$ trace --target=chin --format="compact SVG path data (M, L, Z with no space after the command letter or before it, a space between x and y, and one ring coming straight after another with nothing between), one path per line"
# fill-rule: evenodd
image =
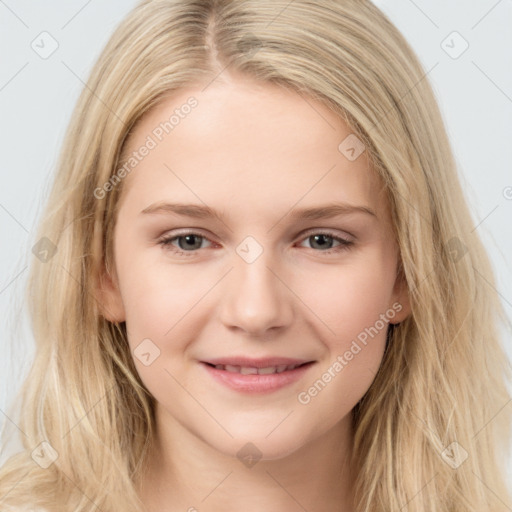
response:
M248 429L246 424L246 429L229 430L233 437L232 438L227 435L221 437L216 435L213 439L209 436L203 437L204 441L216 450L230 457L236 458L241 462L251 467L251 460L258 461L269 461L282 459L296 452L307 443L307 439L303 437L296 431L293 433L283 428L279 433L280 426L269 435L270 430L268 428L258 429L253 425Z

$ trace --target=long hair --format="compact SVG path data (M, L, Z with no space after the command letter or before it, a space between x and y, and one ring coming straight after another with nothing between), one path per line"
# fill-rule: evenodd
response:
M122 181L101 197L96 192L116 174L125 158L126 141L140 118L173 92L191 85L208 84L233 72L307 95L334 110L365 145L373 169L382 179L388 194L400 257L400 271L408 285L412 311L406 320L390 329L385 354L374 382L353 411L354 459L357 469L356 501L358 512L400 511L417 512L502 512L512 507L504 476L510 437L509 393L510 369L500 338L500 325L509 325L497 296L492 268L476 231L462 191L447 134L427 74L404 38L384 14L368 0L144 0L116 28L93 69L72 116L36 240L45 239L46 257L32 260L26 295L36 346L35 359L20 394L23 451L9 458L0 472L0 506L2 510L27 503L54 511L140 511L137 487L154 430L154 401L138 376L128 347L125 323L114 324L102 317L97 291L101 270L113 271L112 238Z

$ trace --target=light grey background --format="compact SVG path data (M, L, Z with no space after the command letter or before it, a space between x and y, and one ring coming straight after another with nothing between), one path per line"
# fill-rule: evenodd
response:
M22 0L0 0L0 138L1 142L0 207L1 244L0 249L0 425L8 424L15 430L16 417L8 409L29 367L33 353L33 341L22 306L21 296L35 239L33 234L72 108L93 64L115 27L136 2L132 0L76 0L37 2ZM462 181L474 215L474 224L489 250L499 283L498 288L507 314L512 317L512 32L512 0L482 0L469 2L461 0L374 0L391 18L416 50L436 91L462 175ZM512 359L512 341L507 334L507 350ZM37 54L51 50L53 43L59 47L49 56Z

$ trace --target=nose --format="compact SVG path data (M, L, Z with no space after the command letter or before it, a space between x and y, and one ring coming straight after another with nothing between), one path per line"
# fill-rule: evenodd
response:
M286 285L286 280L269 260L264 252L256 261L249 263L235 255L235 267L228 275L222 293L220 318L223 324L230 330L239 330L256 337L263 337L271 331L281 330L292 323L293 315L293 294Z

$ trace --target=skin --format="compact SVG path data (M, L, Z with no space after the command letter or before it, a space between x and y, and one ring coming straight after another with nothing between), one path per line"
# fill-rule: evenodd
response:
M387 328L381 329L307 405L297 400L350 347L353 340L397 302L401 309L390 322L399 323L410 313L406 287L397 277L398 248L393 236L389 206L381 182L369 166L365 152L351 162L337 147L352 131L323 104L270 84L258 84L246 78L232 75L207 87L192 87L175 93L143 118L128 141L130 150L138 149L157 126L194 95L199 104L126 176L114 236L115 270L113 277L103 275L102 298L107 319L126 323L131 352L148 337L161 353L148 367L134 356L138 374L156 401L156 436L140 494L148 511L236 511L353 511L353 473L348 462L352 444L351 411L368 389L382 360ZM212 379L198 361L233 355L253 357L284 356L316 361L300 381L268 394L250 395L230 390ZM369 207L376 215L354 212L327 219L293 221L291 211L336 202ZM159 202L206 204L223 216L199 219L167 213L143 214L145 208ZM250 234L264 251L252 264L244 260L235 250ZM187 241L177 237L167 248L158 240L188 230L201 236L183 257L171 249L187 250ZM246 467L235 455L249 441L263 454L253 467ZM328 236L316 244L313 235L325 232L354 242L347 248Z

